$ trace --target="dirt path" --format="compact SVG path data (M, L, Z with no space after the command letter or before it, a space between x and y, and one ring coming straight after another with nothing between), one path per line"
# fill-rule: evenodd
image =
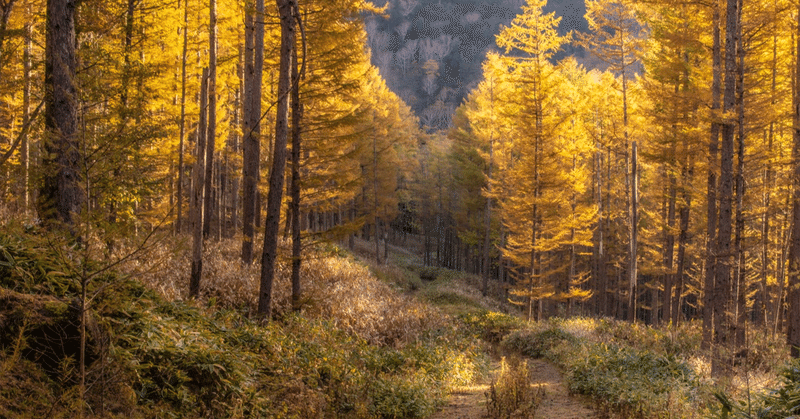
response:
M588 408L578 399L569 395L564 383L562 376L558 369L546 361L537 359L529 360L533 387L541 385L544 389L544 398L535 415L536 418L553 419L573 419L596 418L595 412ZM449 404L441 411L434 415L430 419L480 419L487 418L486 401L485 394L488 390L492 378L488 377L473 385L459 388L452 395ZM499 361L493 364L493 370L499 369Z

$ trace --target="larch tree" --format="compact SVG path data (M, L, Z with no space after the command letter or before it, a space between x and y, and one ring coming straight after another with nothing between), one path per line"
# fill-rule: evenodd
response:
M628 319L632 321L636 320L637 284L638 279L637 266L638 201L638 190L637 186L639 181L637 152L638 144L629 131L629 107L628 88L629 80L638 63L643 41L643 27L637 20L633 6L622 0L588 0L586 6L586 18L589 24L590 34L578 34L578 42L609 67L609 69L620 76L622 81L622 98L624 133L624 138L628 148L626 165L629 171L626 179L629 201L628 267L627 272L629 282L628 297Z
M560 20L551 13L543 14L544 1L532 0L523 9L523 13L515 18L509 27L503 28L497 38L498 46L505 49L504 59L511 70L511 79L519 93L515 106L526 116L519 119L515 127L519 140L520 161L510 176L517 192L505 198L502 209L510 234L504 253L511 261L527 269L526 279L517 282L526 285L526 289L519 287L513 292L527 301L529 319L534 317L534 302L538 299L540 311L542 299L554 295L553 285L544 283L542 259L543 220L549 204L545 190L554 186L548 178L554 165L548 163L558 128L565 120L552 111L559 86L555 67L548 61L568 39L558 34L556 29Z
M662 259L657 270L662 277L663 301L660 306L664 321L676 327L680 321L681 301L687 268L687 254L690 214L694 198L692 194L696 161L695 150L703 146L700 142L701 125L698 111L703 107L702 99L705 89L699 85L702 70L699 66L707 56L705 47L700 40L705 24L700 21L706 17L707 10L696 6L664 4L646 11L646 20L652 32L643 58L645 70L642 85L646 99L645 112L650 125L660 128L650 132L647 143L643 146L649 162L660 166L659 177L663 179L664 188L657 200L661 202L662 211L656 222L661 225L661 236ZM651 306L653 324L657 324L659 319L659 304L654 297ZM657 294L658 284L651 288L653 295Z

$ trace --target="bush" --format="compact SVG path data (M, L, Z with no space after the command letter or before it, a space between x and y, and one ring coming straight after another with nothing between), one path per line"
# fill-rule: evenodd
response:
M502 340L501 345L503 349L529 357L534 358L548 357L552 349L558 345L564 343L571 345L579 345L579 339L559 328L552 327L543 331L537 332L526 330L520 330L512 332Z
M541 386L535 389L530 386L530 373L527 361L514 357L508 362L504 356L501 360L501 367L499 375L491 384L487 396L487 413L491 419L507 419L512 418L531 419L535 417L535 413L543 397L543 390Z
M479 337L490 343L496 344L501 342L503 338L513 331L523 328L526 325L524 321L515 316L491 311L478 311L480 312L471 313L460 316L460 320L464 323L468 331L475 336Z
M651 352L642 351L600 343L590 346L585 359L575 361L569 371L569 387L572 392L591 396L597 403L601 410L618 412L624 417L648 418L657 417L661 414L669 415L674 406L676 399L685 399L690 396L687 389L696 385L692 371L686 364L673 357L656 355Z

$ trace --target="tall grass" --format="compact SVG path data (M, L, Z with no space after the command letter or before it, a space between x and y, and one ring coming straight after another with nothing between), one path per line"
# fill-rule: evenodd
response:
M85 399L75 395L75 358L51 338L47 344L55 362L51 369L33 352L36 334L49 330L47 324L71 324L69 302L75 296L74 279L62 273L76 271L69 258L53 258L21 229L14 238L0 237L0 264L20 277L0 286L0 336L7 337L0 345L0 417L73 417L81 410L98 417L195 417L234 418L257 417L288 418L332 417L349 418L420 418L431 414L443 401L450 387L471 383L481 366L480 348L463 334L453 319L376 279L367 266L330 248L309 251L302 271L304 298L301 312L291 312L286 258L279 263L276 287L277 318L266 325L250 319L255 307L259 269L239 263L237 241L209 242L199 300L186 300L188 256L178 241L166 240L121 262L93 285L102 290L93 301L90 315L98 326L90 335L89 391ZM114 252L125 252L126 242L117 241ZM72 339L69 327L54 334Z

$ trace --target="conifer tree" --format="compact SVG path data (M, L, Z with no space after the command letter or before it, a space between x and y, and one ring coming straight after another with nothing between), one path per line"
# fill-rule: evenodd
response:
M637 272L638 198L638 183L639 179L637 150L638 146L636 139L631 137L629 130L629 114L628 81L638 62L643 40L642 27L636 18L633 8L624 1L610 0L588 0L586 16L591 33L578 35L579 44L585 47L596 57L608 65L610 69L622 78L622 98L624 137L628 148L626 164L630 169L626 179L629 199L629 217L628 268L627 272L629 280L628 297L628 319L632 321L636 319L637 286L638 276Z

